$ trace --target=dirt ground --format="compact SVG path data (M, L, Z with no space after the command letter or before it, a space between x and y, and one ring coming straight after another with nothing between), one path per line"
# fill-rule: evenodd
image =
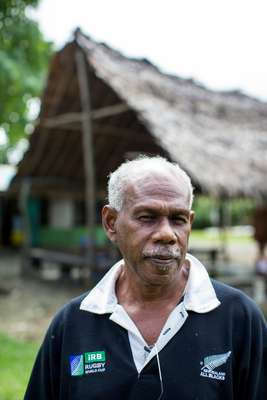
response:
M0 254L0 331L5 332L14 337L19 339L34 340L40 340L44 334L52 317L58 309L72 298L86 291L85 286L74 280L70 281L64 280L56 280L40 278L23 278L20 273L20 254L9 253Z
M57 271L52 268L48 268L46 273L36 278L24 278L21 276L20 269L21 262L19 253L4 252L0 250L0 331L5 332L12 336L20 339L33 340L41 340L47 328L52 317L58 309L72 298L75 297L88 290L89 284L88 280L88 287L77 280L55 279L55 275ZM249 271L252 267L255 254L255 249L253 246L248 249L247 245L231 249L232 255L232 263L241 266Z

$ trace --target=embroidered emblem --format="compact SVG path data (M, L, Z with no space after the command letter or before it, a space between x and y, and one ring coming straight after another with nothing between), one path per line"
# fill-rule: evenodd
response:
M226 353L208 356L204 358L204 362L199 363L202 365L200 376L218 380L225 380L226 373L225 372L213 371L217 368L222 365L226 363L231 354L231 350Z
M70 356L70 361L71 375L74 376L80 376L84 374L84 364L83 355L77 355L75 356Z
M99 351L97 352L89 352L85 353L85 363L103 362L107 361L106 360L105 353L104 351Z
M85 374L96 373L101 373L105 372L106 368L106 356L105 351L97 351L93 352L89 352L85 353Z
M83 354L79 355L70 355L70 364L71 376L81 376L85 374L98 373L102 373L106 371L106 356L105 351L97 351L93 352L87 352Z

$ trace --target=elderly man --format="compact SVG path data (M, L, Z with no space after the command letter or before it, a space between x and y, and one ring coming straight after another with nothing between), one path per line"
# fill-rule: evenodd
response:
M109 178L109 204L103 208L103 225L109 238L120 249L123 259L113 266L93 290L66 305L53 320L37 358L25 397L26 400L86 400L108 399L125 400L178 400L198 399L213 400L267 400L267 328L261 313L252 301L239 291L216 282L211 281L203 265L196 259L187 253L188 240L194 216L191 206L193 194L190 179L178 165L157 157L153 158L142 158L122 164Z

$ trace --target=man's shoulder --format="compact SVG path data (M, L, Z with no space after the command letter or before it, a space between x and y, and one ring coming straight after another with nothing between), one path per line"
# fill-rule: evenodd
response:
M241 290L224 283L216 280L215 279L211 279L212 284L218 298L221 302L228 302L237 301L246 304L250 305L254 305L255 304L253 300Z
M229 312L229 316L231 311L238 312L239 316L245 315L249 318L254 318L263 320L264 318L262 313L258 306L253 299L246 294L242 291L236 288L230 286L221 282L211 279L212 283L218 299L221 303L221 307Z
M242 298L248 298L248 297L245 293L238 289L234 287L224 283L215 279L211 279L212 284L216 292L217 296L226 297L230 296L231 298L232 296L237 297L235 296Z
M73 298L61 307L56 313L52 321L52 326L59 326L65 324L67 320L75 318L79 313L80 309L80 305L83 300L88 294L90 292L86 292L82 294L74 298Z
M58 314L66 313L79 311L81 302L83 301L85 297L89 294L89 291L87 291L78 296L71 299L59 309Z

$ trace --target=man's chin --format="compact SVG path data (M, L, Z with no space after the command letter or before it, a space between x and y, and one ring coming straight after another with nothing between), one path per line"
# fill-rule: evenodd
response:
M149 282L153 285L160 286L167 284L174 280L174 279L177 274L178 268L177 262L173 261L168 263L166 262L162 263L157 261L155 262L150 261L145 270L146 270L146 274L147 282Z
M179 269L180 261L180 260L172 258L168 259L153 258L151 257L145 262L148 264L157 272L160 273L167 274L171 271L176 271Z

